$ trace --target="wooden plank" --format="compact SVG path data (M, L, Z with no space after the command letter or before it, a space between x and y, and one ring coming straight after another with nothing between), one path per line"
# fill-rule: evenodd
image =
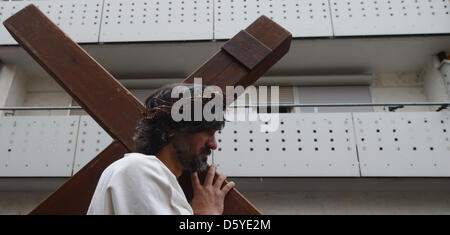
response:
M195 77L203 77L203 83L207 85L216 85L222 87L223 90L225 86L236 86L241 85L245 87L252 84L266 72L288 52L292 38L292 34L265 16L261 16L248 27L244 30L267 47L272 50L268 56L252 70L249 70L238 61L226 52L222 50L218 52L198 69L191 74L184 82L189 83L193 83Z
M94 192L99 179L104 169L115 161L123 157L125 153L129 152L119 141L114 141L92 160L87 164L76 174L60 187L37 207L29 213L33 215L42 214L86 214L90 203L91 198Z
M249 34L259 41L272 51L265 56L263 60L257 64L250 70L243 64L224 50L219 51L198 69L195 71L184 80L185 83L193 83L195 77L200 77L203 79L203 84L208 85L216 85L222 88L224 93L226 86L241 86L246 87L252 84L259 78L288 52L292 38L292 34L265 16L261 16L244 30ZM232 189L225 199L225 207L224 214L263 214L236 190ZM189 174L185 173L180 177L179 181L189 200L191 193L191 187L188 187L189 182ZM229 104L232 100L226 102Z
M229 41L222 46L222 49L226 51L246 67L250 70L254 69L261 62L271 53L271 49L267 47L258 40L244 30L242 30Z
M118 156L123 156L124 150L133 151L134 147L132 140L136 123L143 115L146 109L143 105L80 47L69 38L34 6L30 5L4 22L5 26L21 45L66 89L111 136L117 140L92 161L99 167L92 167L88 164L71 179L37 207L32 214L59 214L65 211L72 214L82 214L86 211L98 180L104 169L111 163L110 159L116 160ZM201 67L187 78L184 82L193 82L193 76L202 77L205 84L219 85L224 89L226 85L249 85L288 51L291 37L289 33L263 16L249 27L247 31L267 46L272 49L272 54L250 71L228 54L220 51ZM225 214L261 214L258 210L234 188L228 195L225 201ZM181 184L185 192L191 190L191 184ZM283 36L281 41L275 40L280 32ZM273 30L274 34L266 32L259 32L259 30ZM257 21L268 26L255 25Z

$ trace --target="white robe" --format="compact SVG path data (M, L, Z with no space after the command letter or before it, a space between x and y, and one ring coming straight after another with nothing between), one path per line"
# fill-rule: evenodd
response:
M102 174L97 186L89 207L87 214L135 214L160 215L193 214L193 211L188 202L174 174L156 157L137 153L127 153L123 158L115 162L106 168Z

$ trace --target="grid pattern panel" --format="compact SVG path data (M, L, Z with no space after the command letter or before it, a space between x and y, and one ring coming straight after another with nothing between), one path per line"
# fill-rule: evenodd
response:
M335 36L375 35L417 34L450 33L450 14L449 12L450 4L449 0L330 0L332 17Z
M111 143L113 139L88 115L85 115L80 117L80 125L76 151L76 158L75 158L73 174L77 173L80 169L95 157Z
M214 153L214 162L220 165L221 170L231 176L248 176L252 177L275 176L359 176L359 170L353 132L351 114L335 113L333 114L280 114L279 129L273 132L260 132L261 121L232 122L227 124L221 132L217 134L218 148Z
M108 42L197 40L229 39L242 29L246 27L260 15L266 15L290 31L294 37L319 37L342 36L433 34L443 34L450 33L450 0L319 0L171 0L167 1L155 0L74 0L54 1L42 0L40 1L0 1L0 21L4 21L10 16L30 3L37 5L47 16L75 41L79 43ZM17 44L4 27L0 25L0 45Z
M215 8L215 22L214 39L226 39L230 38L246 27L260 16L265 15L284 27L292 33L293 37L309 37L332 36L331 20L329 10L329 4L327 0L235 0L215 0L214 6Z
M355 130L357 141L362 176L450 176L450 144L448 131L450 131L450 112L423 113L404 112L406 113L383 113L383 115L376 113L354 113Z
M9 177L16 176L21 177L25 176L34 177L47 176L58 177L66 177L71 176L72 171L72 167L75 151L75 146L78 128L79 116L64 117L60 116L49 117L43 116L24 117L8 117L0 118L0 176L5 176Z
M101 0L67 0L65 1L12 1L8 2L4 1L0 1L0 22L2 22L18 11L30 4L34 4L48 17L70 37L75 41L81 43L98 42L98 38L100 29L100 25L101 13L103 1ZM0 27L0 44L17 44L17 43L2 24Z
M213 152L213 161L221 166L220 171L232 176L267 177L314 177L318 176L343 177L450 177L450 144L448 132L450 128L450 112L363 113L336 113L280 114L279 129L273 132L260 132L262 121L248 122L229 122L223 130L217 134L218 149ZM0 177L66 177L77 171L106 147L112 140L94 120L88 116L22 116L0 118Z
M196 0L192 1L184 0L158 0L154 1L144 0L134 0L130 1L120 0L105 0L103 14L102 29L99 41L106 42L133 41L155 41L178 40L211 40L213 36L213 5L212 0Z

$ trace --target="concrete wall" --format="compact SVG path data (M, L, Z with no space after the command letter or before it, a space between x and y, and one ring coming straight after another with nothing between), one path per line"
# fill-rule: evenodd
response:
M31 107L35 106L70 106L72 99L53 79L31 78L27 84L26 89L26 93L24 101L22 106L27 106ZM44 110L42 111L21 111L16 113L19 115L68 115L68 110L58 110L49 112L49 111Z
M70 96L52 79L48 78L41 78L30 76L24 72L21 68L15 65L4 65L0 71L0 107L9 107L22 106L26 107L47 106L69 106L72 100ZM16 111L14 114L18 116L23 115L67 115L69 111ZM7 111L5 112L9 113L11 112Z
M426 102L427 100L424 92L423 83L423 78L418 75L420 74L413 72L403 72L399 73L374 73L374 80L371 86L372 102L377 103L411 102ZM429 107L423 106L409 106L398 110L401 111L430 111ZM374 107L376 112L383 111L383 107Z
M231 180L235 181L241 193L247 197L251 202L265 214L450 214L450 180L442 178L319 178L265 178L261 179L251 178L236 178Z
M357 214L366 214L364 215L377 214L450 214L450 193L446 192L435 193L433 192L334 192L247 192L243 194L265 214L286 214L290 215L303 214L342 214L346 215Z
M425 65L420 75L424 81L424 92L426 97L428 101L433 102L437 102L450 101L450 99L444 77L443 73L439 70L440 62L436 56L431 58ZM438 107L433 107L434 111Z
M263 179L249 178L233 178L240 192L245 196L259 209L265 214L450 214L450 179L414 178L388 178L382 179L378 178L365 179L321 178L267 178ZM33 184L37 179L28 180L24 179L14 179L7 182L0 180L0 214L26 214L48 196L58 185L63 183L66 179L40 179L48 186L31 186L26 184ZM16 186L6 186L12 183ZM13 189L8 191L5 187Z
M244 195L259 209L265 214L356 214L450 214L450 193L446 192L441 192L437 193L433 192L367 192L264 192L243 192ZM0 215L8 214L15 215L27 214L37 205L48 196L51 192L0 192Z
M0 68L0 107L21 106L24 104L24 100L26 96L26 86L28 81L28 77L26 75L18 66L12 65L5 65ZM4 115L2 111L0 111L0 115ZM11 113L10 111L6 111L6 113Z
M27 214L51 193L49 192L0 192L0 215L23 215Z

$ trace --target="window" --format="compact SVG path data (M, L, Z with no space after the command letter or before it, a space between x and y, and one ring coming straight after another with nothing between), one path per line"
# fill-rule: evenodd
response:
M296 103L306 104L341 103L372 103L372 100L370 92L369 86L310 86L306 87L296 87L295 89ZM316 111L325 113L330 112L374 112L373 107L366 106L354 107L318 107ZM314 112L314 107L302 107L300 108L295 108L295 112Z
M293 87L287 86L286 86L283 86L279 87L279 104L294 104ZM259 104L266 104L264 103L271 104L272 97L271 96L271 87L267 85L267 100L259 100ZM273 108L269 106L266 108L262 108L258 107L257 110L258 113L270 113L275 112ZM293 112L293 108L291 107L279 107L278 109L278 113L289 113ZM259 94L260 88L259 90L258 88L258 96Z

